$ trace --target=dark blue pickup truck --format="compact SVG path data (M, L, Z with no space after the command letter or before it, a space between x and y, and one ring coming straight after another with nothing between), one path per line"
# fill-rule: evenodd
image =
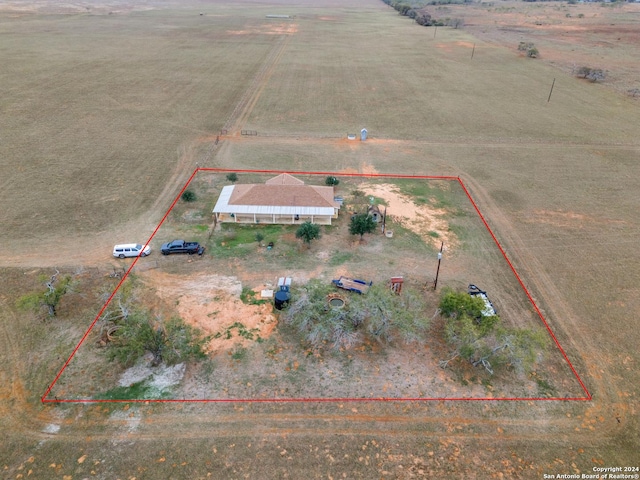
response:
M168 243L163 244L161 248L161 254L166 255L177 253L181 253L194 254L202 255L204 251L204 247L203 247L197 242L186 242L183 240L175 240Z

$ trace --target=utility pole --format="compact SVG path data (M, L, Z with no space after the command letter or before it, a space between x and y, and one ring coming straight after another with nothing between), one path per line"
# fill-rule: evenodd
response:
M554 77L552 84L549 94L547 102L549 102L551 97L551 93L552 94L555 83L555 79L556 80Z
M385 208L383 216L382 228L382 232L384 235L386 228L386 220L387 208L385 205Z
M434 283L434 288L433 286L434 291L436 290L437 286L439 273L442 257L443 247L444 243L442 241L440 250L438 254L438 262L436 275Z

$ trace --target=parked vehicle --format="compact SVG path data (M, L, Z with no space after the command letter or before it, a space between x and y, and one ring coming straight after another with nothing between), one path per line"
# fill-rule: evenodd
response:
M197 242L186 242L183 240L174 240L174 241L163 244L161 248L161 254L166 255L177 253L181 253L194 254L202 255L204 251L204 247L203 247Z
M131 257L135 257L139 256L144 257L151 253L151 249L149 245L133 244L119 244L114 246L113 251L113 256L120 258Z

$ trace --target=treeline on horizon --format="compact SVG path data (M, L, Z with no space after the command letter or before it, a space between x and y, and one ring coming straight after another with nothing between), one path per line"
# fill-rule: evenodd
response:
M464 22L462 18L454 18L436 19L432 17L431 13L426 10L425 6L472 3L470 0L415 0L407 2L406 0L381 0L386 4L392 7L401 15L414 19L417 24L424 26L451 26L455 28L461 27Z

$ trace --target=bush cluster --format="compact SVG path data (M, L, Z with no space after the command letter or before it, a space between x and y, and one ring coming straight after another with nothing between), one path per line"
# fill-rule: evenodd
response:
M539 54L539 52L532 42L520 42L518 46L518 50L520 51L524 51L529 58L536 58Z
M425 304L422 295L406 287L401 295L397 295L386 285L373 285L365 295L344 294L346 304L339 308L331 306L328 299L336 290L332 285L313 279L305 286L296 290L294 294L296 299L283 314L282 319L285 325L290 327L314 350L331 349L338 350L352 348L369 340L387 344L399 341L408 343L424 341L429 322L424 313Z
M576 76L590 80L592 82L602 81L606 78L606 74L605 70L592 68L585 66L581 66L576 72Z
M501 365L509 366L520 373L530 371L536 360L539 353L543 352L547 345L548 340L543 330L522 329L505 327L497 315L487 316L483 314L485 307L482 298L470 296L467 292L458 292L445 287L442 294L439 308L444 320L444 338L453 351L450 359L441 361L440 365L444 368L453 360L459 357L471 363L474 367L481 366L490 374L494 374L494 368Z

